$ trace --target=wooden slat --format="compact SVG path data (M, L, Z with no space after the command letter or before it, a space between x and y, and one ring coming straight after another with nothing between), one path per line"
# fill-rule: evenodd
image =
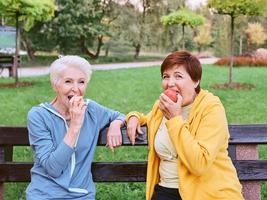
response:
M144 182L146 174L146 162L94 162L92 165L92 169L93 177L94 181L99 182ZM0 182L26 182L30 181L30 169L32 168L33 164L29 162L8 162L0 164Z
M104 162L95 162L97 163L93 163L92 168L93 177L94 181L99 182L145 182L146 178L146 169L147 165L146 162L110 162L112 163Z
M256 180L267 180L267 160L234 160L233 162L237 170L238 174L239 180L243 181L247 181L251 180L255 181Z
M230 134L231 136L228 144L267 144L267 124L260 124L256 125L252 124L247 125L229 125ZM28 139L28 135L26 127L14 127L0 126L0 145L29 145ZM98 145L106 145L106 135L108 128L102 130L99 137ZM146 135L140 135L137 140L136 145L147 145L147 139ZM123 145L130 145L127 135L125 126L123 129L122 127L123 141ZM146 127L142 127L143 130L146 134Z
M92 169L94 181L99 182L145 182L146 178L146 162L97 162L92 164ZM233 161L238 173L239 180L244 181L267 180L267 160L243 160L245 161L237 160ZM30 181L30 168L32 167L32 163L14 163L9 162L5 163L0 163L0 182L26 182Z
M139 134L138 136L135 144L138 145L147 145L147 130L146 126L144 126L140 128L142 129L144 133L143 135ZM106 138L108 137L106 137L108 129L109 128L105 128L105 129L101 131L99 137L98 141L98 145L106 145ZM123 145L131 145L131 144L128 138L127 133L126 127L124 127L121 129L122 133Z
M15 145L13 146L22 145L29 145L28 134L27 128L25 127L16 127L0 126L0 145Z
M242 124L244 125L229 125L229 127L230 135L231 135L229 143L232 144L267 144L267 124L250 124L246 125Z

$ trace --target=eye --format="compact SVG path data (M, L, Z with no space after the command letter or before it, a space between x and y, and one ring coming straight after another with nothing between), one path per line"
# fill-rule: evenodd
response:
M174 75L175 79L179 79L183 78L181 74L176 74Z
M163 74L162 79L166 79L170 77L168 75L164 75Z
M65 80L65 83L71 83L71 80Z
M85 82L86 81L82 80L78 82L81 84L85 84Z

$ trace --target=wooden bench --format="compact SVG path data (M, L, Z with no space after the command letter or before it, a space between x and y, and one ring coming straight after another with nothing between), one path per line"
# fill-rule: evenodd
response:
M229 153L237 170L239 179L243 186L243 193L246 200L261 200L260 187L260 181L267 181L267 160L258 160L258 144L267 144L267 124L260 124L258 125L230 125L229 128L231 136L229 143ZM25 146L29 145L28 139L28 135L26 127L14 127L0 126L0 199L3 199L4 190L3 186L5 182L30 182L30 170L33 164L30 162L13 162L13 146ZM146 161L140 162L94 162L92 168L93 177L95 182L145 182L146 178ZM98 145L102 146L106 144L106 136L107 128L100 133ZM125 128L122 129L123 137L123 145L131 145L127 137ZM145 136L137 141L136 145L147 145L146 134ZM146 133L146 127L142 127L144 130Z
M0 75L4 69L5 68L7 68L8 69L9 77L13 77L13 69L15 58L14 56L10 55L5 55L7 56L0 55ZM20 55L18 58L18 64L20 64Z

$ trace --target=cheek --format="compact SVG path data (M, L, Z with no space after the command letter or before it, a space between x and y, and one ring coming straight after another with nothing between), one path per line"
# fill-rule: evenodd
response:
M167 81L163 80L162 79L161 85L163 89L167 89Z

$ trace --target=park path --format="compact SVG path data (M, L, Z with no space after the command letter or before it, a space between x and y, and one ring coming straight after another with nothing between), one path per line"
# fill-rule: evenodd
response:
M148 67L152 66L159 65L162 63L162 59L161 61L157 61L139 62L119 63L105 64L94 64L93 63L92 68L94 71L99 70L110 70L128 68ZM47 66L43 66L41 67L19 68L18 71L18 75L19 77L23 77L38 76L45 75L49 74L49 67ZM204 58L199 61L203 64L213 64L219 59L217 58ZM2 73L1 72L0 77L8 77L8 73L7 69L4 69Z

